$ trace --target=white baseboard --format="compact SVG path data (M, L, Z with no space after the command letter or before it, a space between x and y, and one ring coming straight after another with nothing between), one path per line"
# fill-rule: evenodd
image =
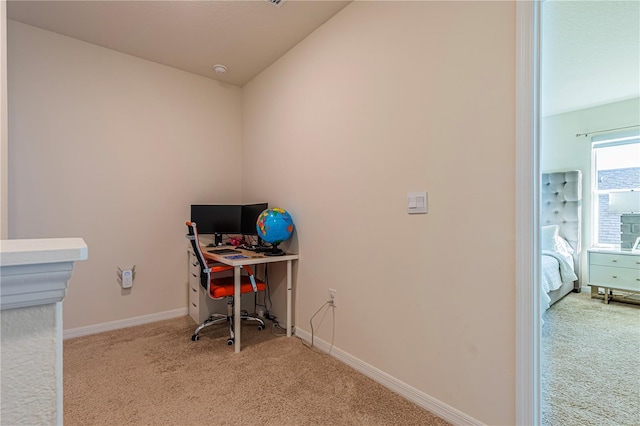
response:
M63 339L67 339L89 335L108 331L140 325L154 322L188 315L188 308L181 308L174 310L168 311L141 316L120 320L83 327L76 328L63 331Z
M327 353L331 350L330 355L368 377L408 400L427 410L445 420L450 422L455 425L485 426L483 423L407 384L359 359L335 347L331 348L330 344L314 336L313 346ZM295 329L295 335L309 343L311 342L311 334L297 327Z

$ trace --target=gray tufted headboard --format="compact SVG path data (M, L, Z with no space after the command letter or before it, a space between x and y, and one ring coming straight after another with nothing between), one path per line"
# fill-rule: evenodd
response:
M541 226L559 224L559 234L568 241L575 251L573 255L576 274L580 277L581 235L582 174L580 170L574 170L565 172L543 173L541 184ZM580 287L580 278L576 287Z

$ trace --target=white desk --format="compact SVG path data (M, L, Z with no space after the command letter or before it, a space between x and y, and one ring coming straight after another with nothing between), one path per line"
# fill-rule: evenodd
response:
M299 256L296 254L288 254L281 256L265 256L261 253L237 249L247 258L239 259L230 259L226 256L238 255L238 253L224 254L217 254L206 251L211 250L216 248L201 246L202 252L205 258L214 260L234 267L234 318L240 318L241 314L241 293L240 280L241 267L245 265L253 265L280 262L286 262L287 274L287 296L286 331L287 337L291 337L292 282L292 261L297 260ZM241 321L235 321L234 325L235 341L235 352L240 352L241 346Z

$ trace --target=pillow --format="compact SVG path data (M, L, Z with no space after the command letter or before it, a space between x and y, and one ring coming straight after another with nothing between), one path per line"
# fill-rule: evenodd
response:
M570 254L574 254L574 250L568 242L567 240L559 236L559 225L551 225L547 226L543 226L541 236L541 250L547 250Z
M556 251L556 245L557 245L556 241L559 237L558 233L559 233L559 225L550 225L548 226L543 226L541 234L541 250L547 250Z
M575 251L573 249L568 241L562 237L558 236L556 239L556 251L560 252L561 253L567 253L573 255Z

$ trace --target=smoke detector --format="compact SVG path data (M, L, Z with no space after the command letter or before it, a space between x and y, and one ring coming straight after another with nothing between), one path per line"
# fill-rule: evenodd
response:
M221 75L226 73L228 69L226 66L219 64L217 64L213 66L213 68L216 74L220 74Z
M282 3L284 3L285 0L265 0L268 2L276 6L276 7L280 7Z

